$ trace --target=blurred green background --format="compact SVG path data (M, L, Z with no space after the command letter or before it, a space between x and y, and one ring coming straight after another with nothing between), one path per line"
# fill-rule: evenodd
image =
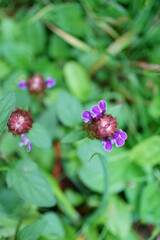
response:
M51 1L47 0L35 1L16 0L14 1L0 0L0 99L10 92L16 93L16 107L30 110L37 125L37 132L35 144L30 154L26 153L25 149L18 147L18 137L14 137L6 131L0 136L0 164L1 168L14 162L19 162L23 159L35 162L37 168L44 172L51 185L56 202L54 207L38 207L36 195L33 203L29 180L25 179L28 184L21 193L16 188L24 179L18 171L18 168L14 170L15 175L14 182L9 184L9 177L5 171L0 171L0 239L40 240L124 240L157 239L160 231L160 112L160 2L156 0L111 0ZM81 112L95 104L102 99L106 100L108 105L108 112L117 117L118 127L127 132L128 138L124 147L115 149L110 153L104 152L100 141L87 139L78 140L75 131L82 128ZM48 91L42 96L32 96L26 91L18 89L17 85L20 80L28 79L33 73L41 73L45 78L50 77L56 78L56 86ZM93 157L92 161L88 162L94 153L102 153ZM101 159L103 155L106 161L103 166ZM31 178L38 173L33 171Z

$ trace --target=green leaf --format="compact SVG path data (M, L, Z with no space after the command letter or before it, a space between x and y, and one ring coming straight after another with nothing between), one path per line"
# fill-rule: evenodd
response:
M11 168L10 168L7 174L7 182L8 186L14 190L24 201L34 204L37 206L42 207L49 207L54 206L56 202L51 189L50 185L44 175L35 163L29 160L23 160L16 162L16 164Z
M76 3L67 3L67 2L63 4L56 4L51 12L47 14L47 17L49 17L49 19L59 27L66 31L67 32L76 36L82 37L84 34L87 28L87 26L83 18L83 12L81 7L80 4Z
M153 136L149 138L144 140L138 144L131 150L130 155L130 159L138 164L142 166L153 166L160 162L160 136Z
M128 151L127 151L122 148L116 148L111 152L107 154L104 150L100 141L94 140L89 140L87 139L83 141L78 145L77 152L78 156L83 163L83 166L78 170L78 174L82 182L89 188L94 191L101 193L103 192L104 184L104 175L102 167L100 163L100 161L95 161L88 164L88 161L92 156L95 152L98 152L105 156L109 158L109 163L108 161L110 177L109 178L109 191L110 193L114 193L122 191L126 186L126 182L125 175L126 175L129 164L130 164L128 156Z
M28 44L33 47L33 48L36 53L40 53L44 50L46 41L46 35L47 37L43 23L41 21L37 21L37 22L28 24L30 23L27 22L26 24L26 22L22 24L23 32L23 36L22 34L23 41L27 43Z
M86 165L82 166L78 171L78 175L80 179L87 187L93 191L95 191L99 193L102 193L104 189L104 174L103 167L100 161L98 156L95 155L93 160ZM107 165L107 161L106 159L106 163ZM88 162L90 159L89 157Z
M71 132L64 137L61 142L64 144L68 144L73 143L86 137L86 133L84 131L80 130L75 130Z
M45 220L39 220L35 221L31 223L21 230L18 235L18 240L37 240L40 236L43 230L46 226L46 224Z
M45 127L47 131L51 138L55 137L56 133L55 129L57 129L57 122L56 109L56 105L52 103L51 106L50 106L40 114L37 120L37 122Z
M103 215L106 204L108 197L108 183L109 177L108 166L108 162L106 158L102 154L98 153L94 153L91 158L93 161L99 161L103 169L104 182L103 195L99 206L95 211L95 212L88 217L85 224L87 224L89 226L96 221L99 217ZM96 160L94 159L97 158Z
M159 219L160 214L160 210L159 206L160 200L160 190L158 185L156 184L158 183L151 183L146 186L145 187L143 190L140 201L140 215L143 222L143 223L152 224L160 224L160 217Z
M46 237L63 237L64 235L64 231L63 226L58 215L52 212L49 212L43 215L43 220L45 220L46 224L45 222L45 227L43 231L41 231L42 235Z
M60 60L68 58L70 54L69 50L69 46L68 45L64 40L59 37L55 35L53 36L51 36L49 46L48 52L49 56L50 56L56 59L62 59Z
M106 220L107 229L113 234L118 238L123 239L130 239L128 238L127 238L130 232L131 228L131 215L129 209L129 208L125 202L118 197L111 197L109 200L107 210L107 222Z
M50 147L52 143L51 140L51 139L46 129L41 125L37 123L36 122L33 126L33 127L27 135L32 144L38 147L42 148L46 148Z
M81 103L73 96L70 94L64 91L61 91L58 98L57 109L57 113L60 120L65 126L69 127L73 127L77 125L82 121L81 116L81 114L83 110Z
M5 97L0 100L0 135L3 132L6 126L11 113L15 105L15 94L13 93L11 93L9 94Z
M1 46L3 46L2 51L3 56L7 62L16 68L18 68L27 69L31 67L34 62L34 54L33 49L30 45L23 42L15 43L17 42L7 42L9 43L5 43Z
M79 63L72 61L68 62L67 62L64 67L64 75L68 86L74 95L78 98L83 101L87 99L89 94L91 90L91 81L85 70Z

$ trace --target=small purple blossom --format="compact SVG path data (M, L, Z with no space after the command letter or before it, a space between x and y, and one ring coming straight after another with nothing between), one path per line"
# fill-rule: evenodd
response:
M21 89L26 89L27 87L27 82L24 80L18 83L18 87Z
M27 81L24 80L18 83L18 87L21 89L28 89L30 93L35 93L37 94L42 93L44 92L46 88L51 88L56 85L56 80L50 77L47 78L45 82L44 77L38 74L34 74L34 75L30 77Z
M103 100L102 100L98 102L98 105L102 114L104 114L105 113L107 109L107 105L105 101Z
M50 88L56 85L56 80L52 78L47 78L46 82L45 83L48 89L49 88Z
M92 117L90 112L86 110L84 111L83 111L81 116L84 120L85 123L90 122L92 122Z
M84 121L83 130L87 131L87 133L88 137L94 139L92 138L101 139L102 141L102 145L106 151L110 152L113 148L114 143L116 147L120 147L124 145L127 138L127 134L123 131L121 129L117 130L117 120L110 114L106 114L107 106L106 101L102 100L100 101L99 101L97 105L92 106L91 111L86 110L82 112L82 117Z
M102 141L102 145L106 151L110 151L108 152L112 151L113 147L112 143L110 139L103 139Z
M91 109L91 113L93 118L95 118L99 119L101 115L102 112L101 111L99 107L100 106L94 105Z
M32 148L32 145L28 138L24 135L26 134L21 134L21 140L23 141L19 142L19 146L22 147L23 146L27 146L27 152L30 152Z

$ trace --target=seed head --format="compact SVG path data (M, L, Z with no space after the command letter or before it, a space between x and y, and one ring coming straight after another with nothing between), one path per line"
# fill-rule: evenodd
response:
M12 132L13 135L20 135L26 133L30 132L29 131L32 127L33 121L31 117L31 113L21 109L15 109L17 110L13 111L9 119L7 124L9 133L10 132Z

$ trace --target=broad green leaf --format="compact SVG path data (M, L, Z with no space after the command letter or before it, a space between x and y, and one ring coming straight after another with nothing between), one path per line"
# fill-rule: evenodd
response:
M94 160L91 160L88 164L81 167L78 172L78 175L81 181L90 189L99 193L102 193L104 189L104 174L103 167L99 158L99 156L95 155L94 158ZM106 160L106 165L107 163L107 158ZM89 158L88 161L90 160Z
M102 146L101 142L97 140L86 139L82 141L78 146L77 150L77 154L79 158L85 166L87 164L89 160L95 152L99 152L99 153L103 154L105 153L102 147Z
M80 4L71 2L73 3L65 2L67 3L61 4L56 4L53 9L52 11L47 14L47 18L57 25L58 26L67 32L76 36L83 36L87 28L87 26L83 18L83 12L81 7Z
M40 21L38 21L34 23L30 23L26 22L22 24L23 32L23 36L22 34L23 41L32 46L35 52L36 53L40 53L44 50L46 41L46 35L47 37L43 23Z
M142 220L143 223L148 224L160 224L160 217L159 219L160 214L160 210L159 206L160 200L160 190L158 185L156 184L158 183L151 183L147 185L143 189L140 201L140 216Z
M98 218L102 216L104 212L104 207L105 209L108 198L108 189L109 177L108 164L108 160L102 154L98 153L94 153L91 158L90 160L95 161L95 158L97 158L96 161L97 159L100 163L103 169L103 173L104 179L103 178L104 183L103 194L101 200L101 201L98 208L88 217L85 224L89 226L93 223L95 223L96 222Z
M41 235L47 237L59 237L59 238L64 236L64 231L63 226L58 215L52 212L47 212L49 213L44 214L42 219L46 222L45 225L45 227L43 231L41 231Z
M64 144L68 144L73 143L86 137L86 133L82 130L75 130L71 132L64 137L61 142Z
M38 147L42 148L46 148L50 147L52 143L51 142L51 138L48 133L46 129L41 125L37 123L36 122L33 126L33 127L27 135L32 144Z
M64 59L68 58L70 54L69 50L69 46L68 45L64 40L59 37L55 35L53 35L50 39L49 47L48 52L49 56L50 56L56 59Z
M31 67L34 62L34 53L33 49L30 45L23 42L15 43L17 42L7 42L9 43L5 43L1 46L3 46L2 51L3 56L7 62L13 66L13 67L18 68L27 69Z
M46 226L46 221L41 219L42 220L38 220L31 223L25 227L19 232L18 236L18 240L37 240L40 236L42 232Z
M11 113L15 105L15 94L13 93L11 93L9 94L5 97L0 100L0 135L3 132L6 126Z
M44 126L46 129L51 138L55 137L57 128L57 126L58 122L57 124L56 108L55 104L51 104L51 106L50 106L40 114L37 120L37 122Z
M64 91L61 91L58 98L57 109L57 113L60 120L65 126L69 127L73 127L77 125L82 121L81 116L81 114L83 110L81 103L73 96L70 94Z
M107 218L106 225L108 230L118 238L123 239L129 239L127 238L130 233L131 227L131 214L129 208L125 202L118 197L111 197L109 200L107 210Z
M35 163L29 160L20 160L22 161L17 161L13 167L11 167L7 173L7 182L8 186L14 190L24 201L34 204L37 206L42 207L50 207L55 205L55 199L52 192L51 187L44 175Z
M79 63L73 61L69 61L71 62L66 63L64 67L64 75L68 86L74 95L82 101L83 101L88 98L88 96L91 90L91 81L86 71Z
M156 136L156 135L144 140L138 144L131 150L130 155L130 159L138 164L142 166L153 166L160 163L160 136Z
M129 164L130 164L128 156L128 151L123 150L125 149L116 148L110 153L106 153L103 148L100 141L95 140L89 140L87 139L85 140L79 144L77 151L78 156L83 163L83 166L78 170L78 174L82 182L89 188L94 191L102 193L103 192L104 184L104 176L103 169L99 160L93 162L91 161L88 165L88 161L95 152L98 152L105 156L108 156L109 174L110 172L109 183L109 191L110 193L114 193L122 191L126 186L126 180L125 178Z

